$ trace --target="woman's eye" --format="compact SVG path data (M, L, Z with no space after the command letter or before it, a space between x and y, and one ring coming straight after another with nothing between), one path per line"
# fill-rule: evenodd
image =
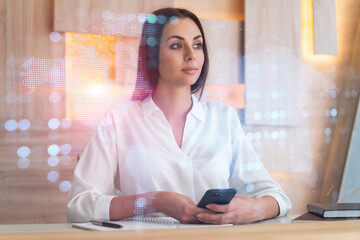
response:
M196 43L194 46L195 49L201 49L202 47L202 43Z
M177 49L181 48L181 45L178 43L174 43L176 44L173 44L169 47L172 49Z

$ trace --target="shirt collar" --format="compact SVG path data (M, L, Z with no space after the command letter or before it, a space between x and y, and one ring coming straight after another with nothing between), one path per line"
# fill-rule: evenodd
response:
M192 95L192 104L193 102L192 108L190 112L192 114L201 121L203 122L205 119L205 115L204 111L203 106L197 97L193 94Z
M150 94L142 100L142 105L141 103L143 113L145 118L147 118L151 115L157 110L160 110L157 106L153 101L151 94Z
M155 112L155 111L160 110L154 102L152 98L151 94L150 94L142 100L142 110L145 118L147 118ZM205 116L203 107L201 103L198 98L194 95L193 94L191 95L192 99L192 104L193 102L192 108L189 113L193 115L198 119L201 121L203 121L205 120Z

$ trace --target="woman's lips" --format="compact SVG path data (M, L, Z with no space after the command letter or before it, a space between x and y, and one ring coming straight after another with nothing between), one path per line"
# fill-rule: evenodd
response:
M198 69L199 68L191 67L185 67L187 68L183 68L182 71L187 74L193 74L197 73Z

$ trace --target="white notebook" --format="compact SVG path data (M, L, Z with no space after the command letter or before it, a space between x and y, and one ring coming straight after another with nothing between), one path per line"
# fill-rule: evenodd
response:
M115 221L110 222L122 225L123 227L119 229L117 228L113 228L95 225L91 223L72 223L72 227L78 228L86 230L110 231L133 230L159 229L165 229L188 228L192 228L211 227L228 226L232 226L232 224L217 225L209 224L180 224L176 219L169 217L140 217L136 218L130 218L125 220Z

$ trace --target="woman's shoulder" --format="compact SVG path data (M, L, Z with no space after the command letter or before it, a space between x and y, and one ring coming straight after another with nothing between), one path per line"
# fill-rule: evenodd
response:
M203 99L199 102L201 103L204 114L205 119L210 119L214 120L218 122L223 126L226 126L223 124L228 123L228 125L231 129L236 130L241 124L239 119L238 114L235 108L223 102L218 100L213 100Z
M215 111L219 113L227 113L231 114L236 113L236 110L231 106L223 102L218 100L206 99L201 99L200 102L204 109L205 110L211 111Z
M116 102L108 109L98 125L98 131L103 132L106 130L112 132L117 128L121 126L126 122L129 117L130 116L136 114L138 111L139 106L139 102L135 101L129 101L118 101Z
M140 101L122 100L116 102L112 105L109 108L106 112L102 120L102 123L107 122L107 123L114 122L120 122L124 120L127 117L131 115L137 114L138 111L139 113L140 105Z
M132 111L136 111L136 110L140 109L140 101L126 100L122 100L114 103L109 110L110 113L118 115L119 114L128 114Z

